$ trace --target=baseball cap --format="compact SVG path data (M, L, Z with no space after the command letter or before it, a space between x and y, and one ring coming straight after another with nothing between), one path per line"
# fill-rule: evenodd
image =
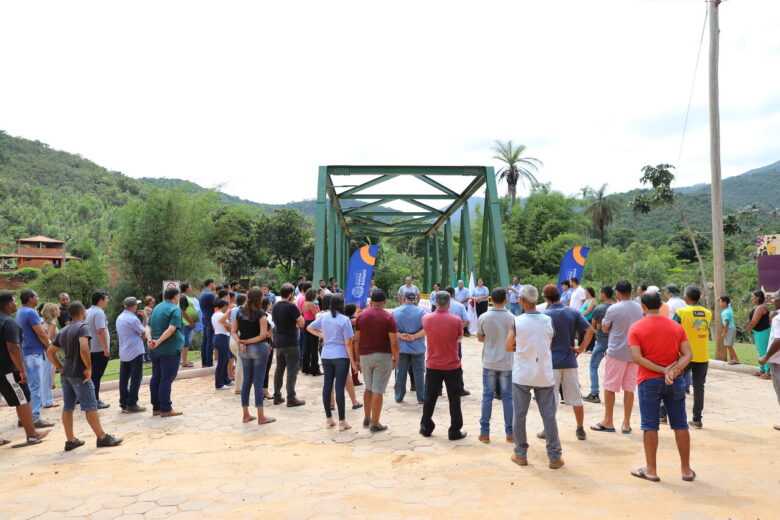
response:
M658 287L653 285L649 286L648 286L646 290L647 293L660 293L660 291Z
M406 291L404 294L405 299L413 301L417 299L417 295L415 292L411 291Z
M128 297L123 300L123 305L126 309L127 308L131 307L137 304L142 302L142 301L134 297Z

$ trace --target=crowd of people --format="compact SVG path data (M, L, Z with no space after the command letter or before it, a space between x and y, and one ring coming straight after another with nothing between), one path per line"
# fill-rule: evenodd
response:
M557 413L560 402L572 408L576 424L574 435L580 442L587 439L584 402L604 402L604 415L588 429L593 432L632 434L632 409L637 398L647 464L631 473L639 478L657 482L656 457L660 424L668 424L675 433L683 480L691 481L689 427L702 428L713 313L700 303L701 291L697 286L635 287L624 279L598 290L581 286L577 277L539 290L514 278L511 285L489 290L481 278L470 292L460 280L456 287L435 285L429 296L430 307L421 304L423 295L409 276L396 292L398 307L387 311L387 294L372 283L364 311L348 303L334 278L314 284L300 275L295 283L284 283L276 296L267 286L244 288L237 281L220 287L211 278L204 281L197 299L189 282L165 290L160 299L127 297L115 324L120 363L119 402L121 413L134 414L147 412L138 402L144 363L151 362L150 396L152 415L167 418L182 415L172 404L172 386L180 368L194 366L188 358L195 331L202 330L200 350L202 367L214 366L214 390L239 393L243 422L271 423L277 420L266 414L266 401L293 408L307 404L296 393L297 376L323 377L322 403L326 426L348 431L346 395L354 410L363 408L363 427L375 434L389 429L381 420L387 386L394 374L393 397L398 404L406 400L408 375L417 403L422 405L419 434L431 437L436 427L433 417L438 399L446 389L450 419L446 437L454 441L466 437L460 399L470 394L464 387L461 343L471 327L482 346L482 393L479 441L490 443L493 401L501 402L505 441L514 444L513 463L528 465L526 419L532 398L536 400L544 428L536 436L545 440L550 469L564 466ZM55 370L60 374L66 452L85 444L74 435L73 413L78 404L101 447L117 446L123 441L104 431L97 411L111 406L100 398L100 384L109 360L111 336L105 310L111 296L104 290L94 291L89 308L61 293L58 304L41 304L35 291L22 290L19 309L13 293L0 292L0 394L15 408L28 445L39 444L55 424L41 418L41 408L58 406L52 396ZM780 318L768 305L780 306L780 293L770 296L756 290L749 324L760 356L758 377L772 379L780 402ZM727 296L719 297L724 341L731 363L736 363L734 314ZM579 356L589 351L590 391L582 396L578 371ZM614 419L614 403L623 392L623 418ZM688 421L685 403L690 386L693 390L692 418ZM471 324L467 307L475 309L478 323ZM355 388L363 385L362 403L358 400ZM271 388L271 365L276 359ZM603 381L598 376L604 360Z

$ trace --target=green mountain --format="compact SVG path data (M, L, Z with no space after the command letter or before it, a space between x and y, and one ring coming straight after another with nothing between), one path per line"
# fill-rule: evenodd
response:
M134 179L115 171L108 170L78 155L52 149L44 143L11 136L0 130L0 252L13 251L15 238L42 235L68 240L70 253L87 257L96 252L107 251L119 223L116 218L118 210L132 200L145 199L154 188L181 189L189 193L199 193L208 189L191 182L177 179ZM780 161L724 180L725 214L754 202L777 205L777 187L780 183ZM634 215L626 205L640 189L614 195L626 207L616 218L611 232L623 228L633 231L636 236L661 242L682 228L677 214L670 208L657 209L646 215ZM709 184L678 189L680 205L694 230L705 232L710 230ZM311 218L315 217L316 201L306 200L277 205L261 204L219 192L217 200L226 205L242 204L266 213L278 208L295 208ZM344 203L346 208L365 203L351 200ZM470 207L472 215L477 201L472 200Z

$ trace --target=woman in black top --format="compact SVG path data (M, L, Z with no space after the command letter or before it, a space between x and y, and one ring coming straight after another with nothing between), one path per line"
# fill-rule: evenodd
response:
M252 287L247 294L247 300L244 306L239 309L231 325L231 334L239 347L239 356L242 362L243 374L243 382L241 392L241 399L243 410L243 422L248 423L256 418L248 413L249 395L253 385L255 392L255 405L258 416L258 424L267 424L275 421L275 419L264 415L263 400L263 381L265 377L266 367L270 350L268 342L269 334L268 318L262 308L263 293L259 287Z

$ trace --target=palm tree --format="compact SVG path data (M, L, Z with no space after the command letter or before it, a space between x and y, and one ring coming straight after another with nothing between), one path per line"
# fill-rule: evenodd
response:
M538 170L539 166L543 166L542 161L534 158L520 156L526 151L526 146L522 144L515 146L511 140L505 143L497 140L495 142L496 146L492 149L495 154L493 158L507 164L496 173L499 181L506 179L511 204L514 205L516 198L516 188L519 181L525 184L526 181L533 186L538 184L535 174Z
M608 184L603 184L599 191L589 187L583 188L583 194L589 203L584 212L591 220L594 229L599 230L601 246L604 247L604 243L605 229L611 225L614 217L621 209L621 205L611 196L606 196L605 191Z

